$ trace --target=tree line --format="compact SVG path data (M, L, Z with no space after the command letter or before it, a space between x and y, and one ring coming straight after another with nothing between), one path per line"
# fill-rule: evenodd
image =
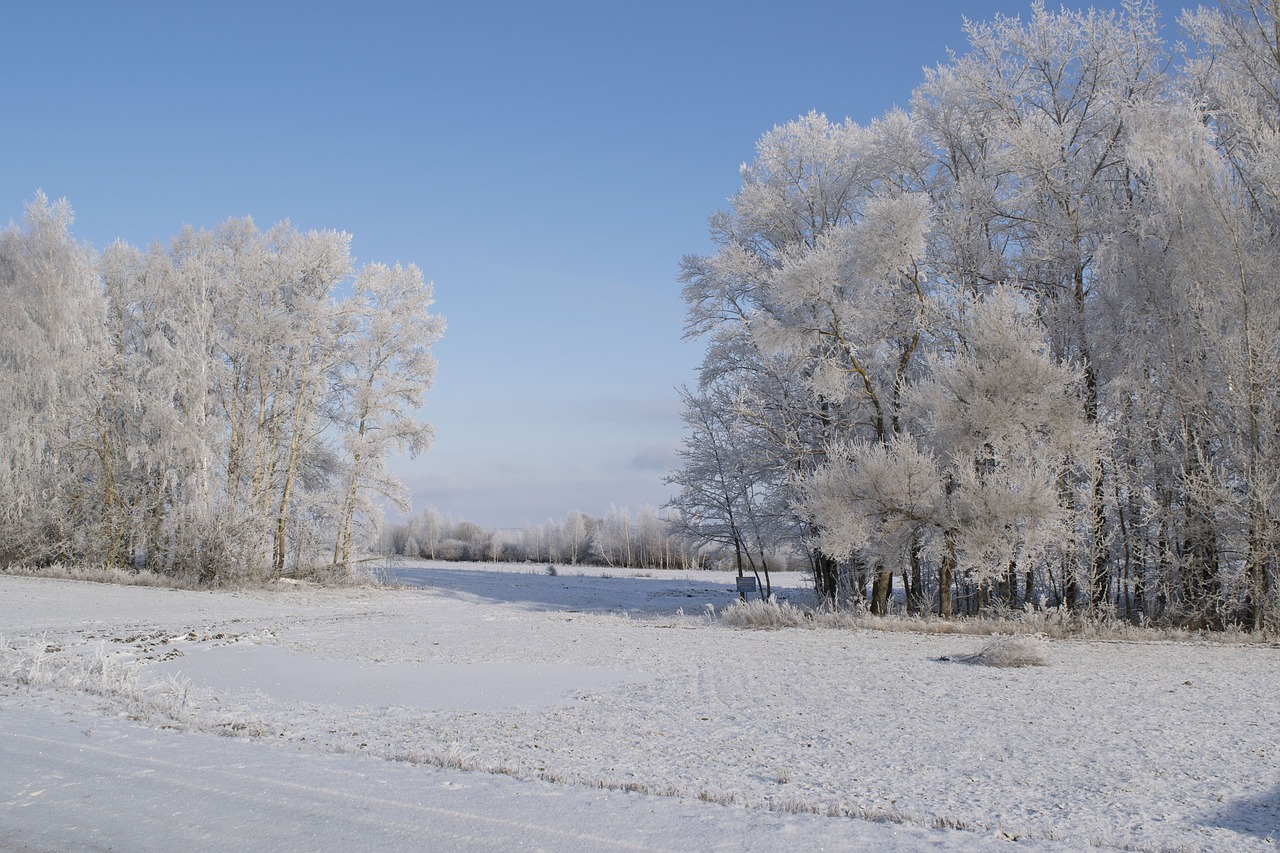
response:
M446 561L525 562L648 569L731 569L735 567L732 552L687 530L674 510L662 511L646 504L633 517L629 510L612 506L600 517L572 509L562 520L548 519L542 525L527 525L522 528L486 528L469 521L443 515L434 507L428 507L408 520L388 526L382 548L387 554ZM793 553L770 553L769 558L775 568L792 569L798 556Z
M809 553L819 596L833 605L857 602L886 613L899 592L908 610L949 615L995 607L1064 606L1195 627L1273 628L1280 623L1280 287L1280 0L1228 0L1181 15L1181 41L1165 44L1154 3L1130 2L1119 12L1031 9L1028 15L967 24L968 50L925 72L909 103L864 126L811 113L764 134L728 208L709 219L715 252L682 261L688 335L707 343L697 386L684 394L686 432L674 506L698 535L750 555L788 543Z
M285 221L264 232L249 219L232 219L211 230L185 229L167 245L141 250L120 242L99 253L71 237L72 208L38 194L26 211L24 225L0 232L0 411L0 566L74 561L148 570L214 583L287 572L344 571L377 536L384 499L407 507L407 493L385 465L394 453L425 450L433 431L417 414L436 369L430 348L443 332L443 320L429 312L433 291L416 266L352 265L349 235L335 231L300 232Z

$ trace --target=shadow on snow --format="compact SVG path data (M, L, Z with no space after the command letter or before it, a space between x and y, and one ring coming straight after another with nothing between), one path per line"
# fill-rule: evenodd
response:
M695 581L659 578L608 577L538 573L428 567L400 567L387 570L391 578L406 586L524 606L530 610L673 615L680 609L687 615L700 615L709 603L720 609L737 599L734 577L726 574L722 580Z
M1202 821L1206 825L1226 829L1245 835L1249 835L1272 842L1280 838L1280 785L1268 792L1252 798L1229 801L1223 808L1212 813Z

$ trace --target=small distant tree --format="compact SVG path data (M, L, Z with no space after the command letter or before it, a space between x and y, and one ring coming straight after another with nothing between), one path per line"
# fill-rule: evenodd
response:
M561 531L563 553L571 564L577 564L588 556L590 545L589 530L586 518L580 510L571 510L567 515Z
M414 520L412 527L413 533L420 543L421 555L431 559L437 559L436 551L441 541L443 521L438 510L433 506L428 506Z
M560 531L554 520L548 518L543 525L545 550L545 559L550 563L562 562L562 539Z

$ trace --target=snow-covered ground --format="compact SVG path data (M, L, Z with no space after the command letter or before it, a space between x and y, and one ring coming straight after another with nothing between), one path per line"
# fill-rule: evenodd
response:
M396 570L405 588L322 589L299 584L255 592L188 592L0 576L0 850L626 849L1071 850L1089 846L1143 850L1267 850L1280 838L1280 649L1262 644L1047 642L1048 666L1002 670L945 661L983 646L979 637L801 628L761 632L729 628L705 616L735 600L732 575L639 572L419 563ZM803 598L805 577L778 578L782 593Z

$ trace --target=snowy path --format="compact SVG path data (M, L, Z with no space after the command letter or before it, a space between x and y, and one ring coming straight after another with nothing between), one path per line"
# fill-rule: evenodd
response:
M423 567L420 590L294 588L268 593L189 593L0 577L0 635L54 669L97 655L139 667L142 694L95 695L57 685L36 689L0 677L0 848L147 849L148 838L192 837L188 849L308 849L307 838L360 838L394 850L425 846L424 831L459 836L436 846L529 849L609 849L603 839L647 849L985 849L1018 837L1017 849L1274 850L1280 831L1280 652L1274 646L1052 642L1047 668L997 670L938 661L980 645L980 638L826 630L740 631L690 615L733 598L731 578L599 578ZM171 676L189 680L182 696L172 691Z

